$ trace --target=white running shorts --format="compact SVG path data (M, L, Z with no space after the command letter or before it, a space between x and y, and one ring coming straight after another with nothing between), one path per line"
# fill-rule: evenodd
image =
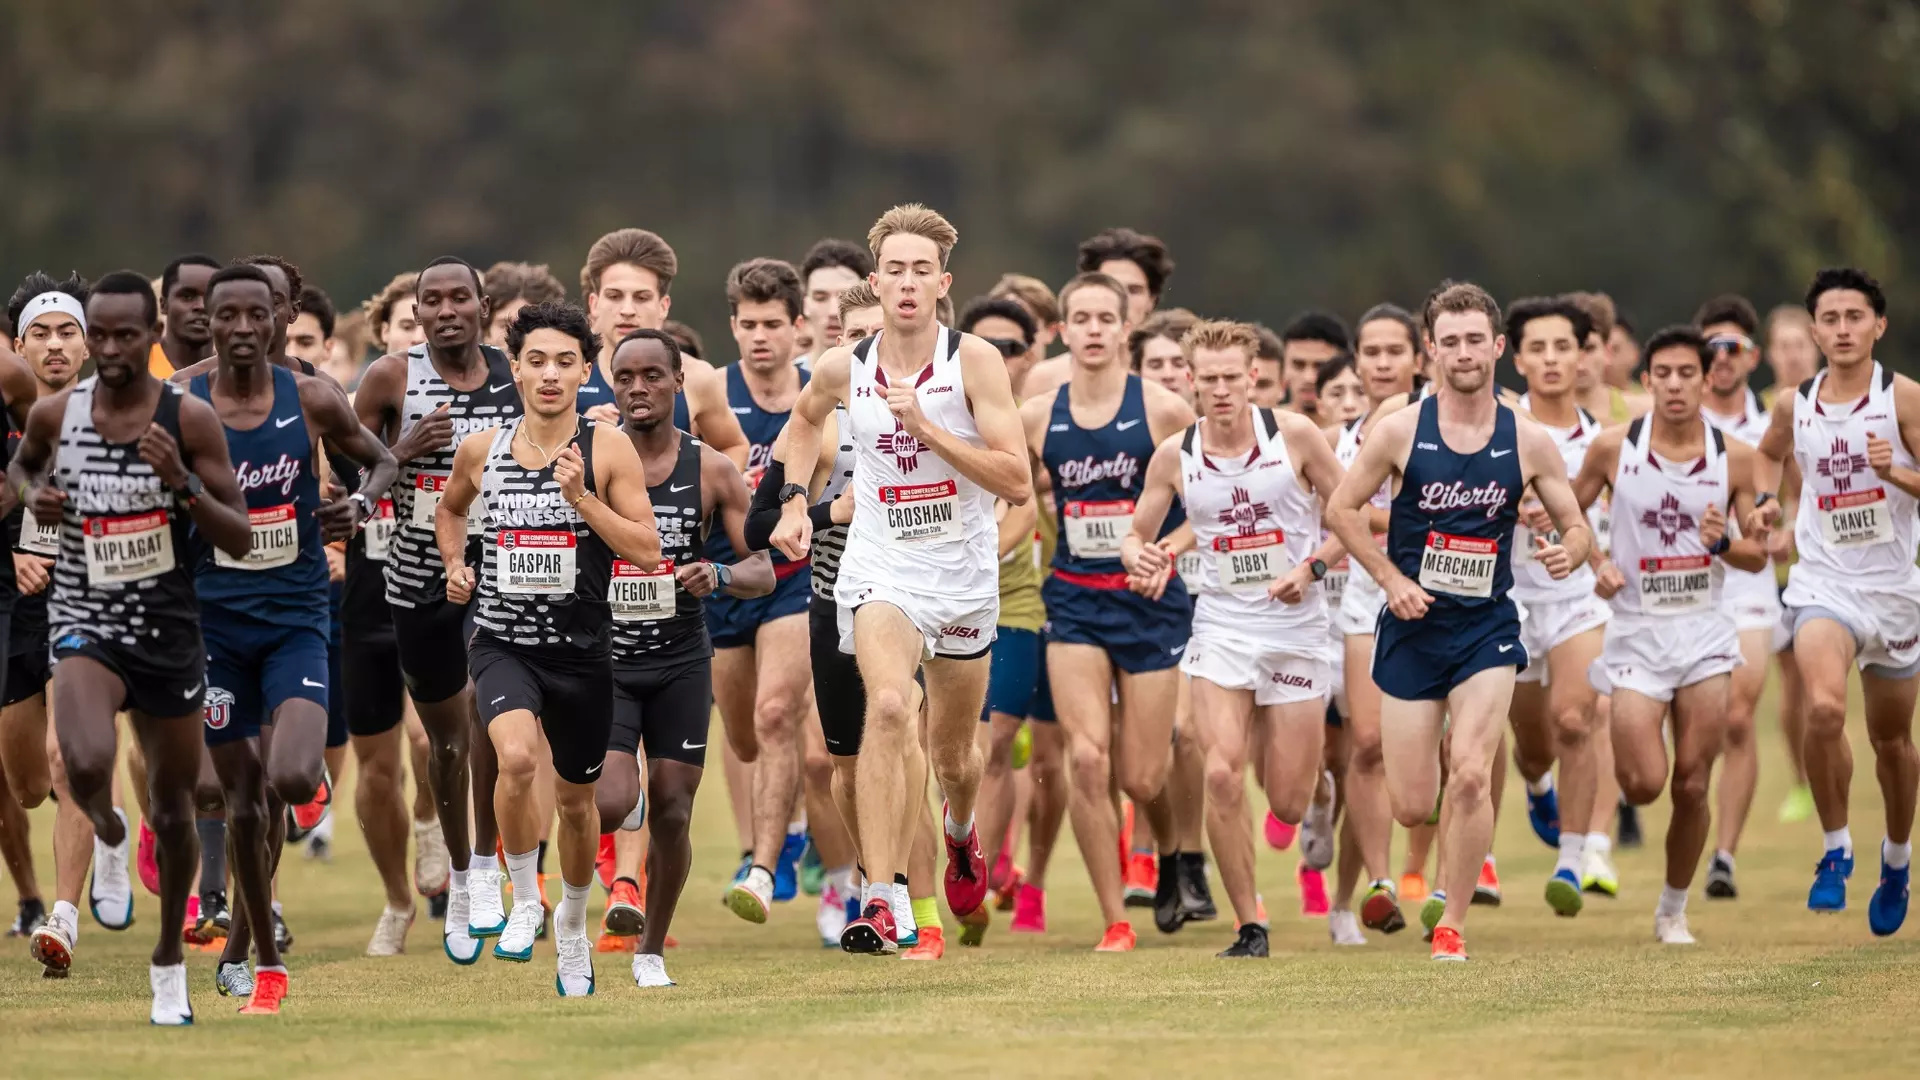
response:
M1598 692L1606 695L1621 689L1633 691L1658 702L1670 702L1678 689L1727 673L1744 664L1733 619L1724 611L1708 611L1686 616L1617 615L1607 626L1604 650L1588 671L1591 683Z

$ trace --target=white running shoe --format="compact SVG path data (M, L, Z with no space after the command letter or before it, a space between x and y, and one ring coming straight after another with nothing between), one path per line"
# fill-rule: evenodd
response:
M1332 942L1337 946L1363 946L1367 944L1367 939L1361 929L1356 915L1350 910L1337 909L1330 912L1328 918L1328 926Z
M1329 771L1322 775L1328 792L1326 803L1311 802L1304 816L1300 833L1301 853L1303 861L1310 869L1324 870L1331 866L1335 858L1334 827L1334 811L1336 802L1333 789L1334 779Z
M475 938L497 937L504 932L507 918L501 894L503 875L498 869L489 870L473 868L468 873L468 890L469 912L467 923L468 933Z
M912 911L911 901L906 884L895 883L892 887L892 911L896 925L896 941L902 949L918 943L918 927Z
M592 949L588 938L582 934L574 937L561 937L556 940L557 959L556 990L561 997L581 997L594 995L595 981L592 963Z
M470 909L469 891L450 885L448 892L448 905L444 924L443 945L446 956L458 965L467 966L476 963L480 956L483 943L468 932Z
M256 987L254 976L247 963L221 961L217 964L215 982L216 990L221 996L245 999L250 998Z
M127 819L123 810L114 808L125 830L122 843L111 847L95 837L89 900L92 913L97 922L108 929L118 931L127 929L134 921L133 894L128 865L132 844L132 829L126 828Z
M663 956L655 954L635 953L632 965L632 972L637 986L641 988L657 988L678 985L667 976Z
M193 1015L188 994L186 966L182 963L168 966L150 965L150 983L153 995L153 1001L150 1013L150 1023L159 1026L184 1026L193 1024Z
M397 911L390 907L384 907L365 954L371 957L384 957L397 956L404 953L407 934L415 917L415 908L410 904L405 911Z
M756 865L750 869L746 876L731 886L725 897L727 907L735 914L745 920L757 924L764 924L767 920L772 900L773 880L768 871Z
M414 884L417 892L424 896L439 895L448 885L450 869L450 856L438 817L425 822L414 820L413 827L415 840Z
M1689 931L1685 911L1670 915L1656 914L1654 925L1656 938L1660 943L1668 945L1694 945L1696 941Z
M77 924L56 905L43 924L32 933L29 944L32 957L43 965L43 978L66 978L71 967L77 936Z
M545 921L544 908L537 899L524 902L517 902L509 915L492 951L494 958L516 962L530 962L534 943Z
M840 948L840 938L848 921L846 899L835 885L829 883L823 886L816 915L816 926L825 948Z

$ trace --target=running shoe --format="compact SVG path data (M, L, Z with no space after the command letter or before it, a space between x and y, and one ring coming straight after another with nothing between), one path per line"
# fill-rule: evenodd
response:
M1603 894L1609 897L1617 897L1619 886L1617 874L1608 854L1590 845L1585 849L1580 883L1583 891Z
M1153 907L1159 884L1158 863L1153 852L1129 852L1122 862L1123 873L1124 905L1128 907Z
M292 949L294 942L294 937L280 909L276 906L271 910L272 927L277 947L284 952Z
M1409 903L1417 903L1423 901L1428 894L1428 886L1423 873L1414 872L1401 875L1399 886L1399 896Z
M850 953L876 955L897 953L896 925L890 903L876 898L867 903L860 917L849 923L841 938L841 948Z
M1363 946L1367 944L1367 940L1361 930L1356 916L1351 910L1338 909L1329 913L1328 929L1332 943L1337 946Z
M942 836L945 841L949 859L944 878L944 890L949 907L956 916L968 914L983 904L988 890L987 867L980 845L977 827L969 825L967 837L964 842L957 842L942 829Z
M110 930L121 931L128 929L134 922L132 886L128 873L128 861L133 845L126 836L118 846L107 845L96 837L93 845L94 849L89 897L90 910L97 923ZM126 814L116 807L115 813L126 828Z
M332 860L332 829L334 818L329 814L313 832L308 836L305 848L306 855L310 860L326 863Z
M227 893L222 889L213 889L199 894L198 920L193 934L197 944L208 944L229 934L231 923L231 913Z
M1323 871L1332 865L1335 855L1335 781L1329 770L1323 773L1323 783L1328 796L1325 802L1310 802L1303 819L1300 832L1302 859L1308 868Z
M917 943L900 954L903 960L938 960L944 957L944 932L942 927L929 926L919 930Z
M799 894L798 870L799 860L807 845L806 833L789 831L785 837L773 869L774 881L771 899L775 902L789 902Z
M810 896L820 896L825 888L826 869L822 863L817 849L809 832L798 866L798 880L801 893Z
M150 1023L157 1026L188 1026L194 1022L187 985L187 973L184 963L171 965L150 965L150 982L153 998L150 1014Z
M1461 935L1458 930L1448 927L1438 927L1433 930L1432 939L1431 959L1435 961L1465 962L1468 958Z
M507 922L507 917L501 891L503 875L498 869L470 868L468 875L468 917L466 923L467 932L471 937L479 939L496 937L503 933Z
M585 934L558 938L556 942L557 964L555 987L560 997L585 997L594 995L595 983L591 949Z
M1132 842L1134 827L1135 808L1131 800L1123 799L1119 820L1118 843L1118 858L1124 876L1132 851Z
M1640 822L1639 808L1621 798L1617 810L1617 836L1616 843L1623 849L1635 849L1643 846L1644 838Z
M1212 921L1218 918L1218 910L1210 891L1205 853L1197 852L1180 852L1181 879L1180 884L1182 904L1187 914L1187 921Z
M1217 958L1268 958L1270 955L1267 929L1257 923L1246 923L1239 926L1237 938L1234 943L1224 950L1216 954Z
M245 961L233 962L221 960L216 964L215 987L218 994L223 997L248 998L254 993L256 982L248 965Z
M199 916L200 898L196 895L188 895L183 921L182 937L183 943L196 946L208 944L208 941L201 936L198 929L200 920Z
M1313 918L1324 917L1329 913L1330 905L1323 870L1312 868L1303 862L1297 868L1296 875L1301 898L1301 910L1304 917Z
M992 922L991 912L984 906L969 915L958 920L961 924L961 931L958 941L962 947L980 947Z
M1798 784L1791 788L1779 807L1777 815L1780 823L1795 824L1806 822L1814 815L1815 807L1810 785L1806 784Z
M595 860L595 870L603 888L610 890L614 887L616 875L615 833L609 832L600 835Z
M1158 930L1165 935L1177 932L1187 921L1181 893L1183 872L1178 853L1159 856L1159 868L1153 905L1153 920Z
M406 937L414 920L416 909L410 905L405 911L397 911L389 907L384 908L366 950L366 955L372 957L386 957L402 955L405 950Z
M1046 895L1043 889L1023 883L1015 897L1014 911L1009 930L1014 933L1042 934L1046 932Z
M46 921L31 933L29 942L31 958L43 965L43 978L66 978L71 968L77 928L56 914L50 914Z
M444 922L446 918L449 904L449 898L446 889L428 898L428 913L430 920L438 922Z
M158 896L160 889L160 880L157 862L157 837L144 819L139 826L136 859L137 872L142 885L152 895Z
M731 887L727 895L727 906L737 917L756 924L763 924L767 922L774 889L774 878L765 868L754 866L746 876Z
M1116 953L1133 951L1137 942L1135 931L1129 922L1121 921L1108 926L1101 941L1093 950L1097 953Z
M435 897L445 892L450 874L450 856L438 817L425 821L413 821L415 842L414 883L417 892L424 897Z
M1422 905L1420 919L1423 928L1430 935L1444 914L1446 902L1446 894L1444 889L1437 889L1432 891Z
M1272 811L1268 809L1264 822L1264 837L1269 846L1276 851L1284 851L1290 848L1298 831L1297 827L1281 821Z
M638 941L636 937L616 935L606 931L604 925L594 944L595 951L599 953L633 953L637 947Z
M1526 792L1529 824L1537 838L1548 847L1557 849L1560 837L1560 817L1556 790L1550 787L1546 792L1537 795L1530 791Z
M635 937L643 932L645 924L642 898L638 891L638 883L632 879L623 877L614 881L607 903L604 920L604 926L608 933L618 936Z
M992 862L989 874L989 890L997 895L1007 887L1008 881L1013 872L1013 864L1008 851L1003 848Z
M448 902L443 929L443 950L450 960L461 966L468 966L478 962L484 943L470 934L471 894L469 890L457 890L450 887L445 894Z
M891 890L892 899L891 908L895 918L895 940L897 945L903 949L910 948L919 942L919 929L906 884L902 881L896 881Z
M636 985L641 988L662 988L677 985L667 975L664 964L664 958L657 954L635 953L632 965L632 972Z
M1555 870L1545 888L1545 899L1557 916L1570 917L1577 916L1584 906L1581 881L1570 869L1562 867Z
M823 885L816 914L816 928L825 948L838 948L841 934L851 920L846 899L835 884L828 880Z
M39 897L20 899L16 919L6 932L8 937L28 937L46 921L47 915L43 902Z
M237 1011L244 1015L279 1015L282 1003L289 993L289 980L287 972L283 970L261 970L256 972L254 989L247 1003Z
M494 958L514 962L530 962L538 926L544 919L544 910L537 904L521 902L515 904L492 950Z
M1685 911L1670 915L1656 914L1654 924L1656 940L1665 945L1692 945L1696 942L1689 929Z
M332 797L331 777L323 765L321 778L312 800L300 806L291 806L287 808L288 819L286 835L287 843L297 843L304 839L321 825L330 816Z
M1383 881L1374 883L1368 890L1362 902L1360 913L1363 926L1387 934L1393 934L1405 928L1406 923L1392 885Z
M1711 859L1705 889L1706 897L1714 899L1735 899L1738 895L1733 864L1717 852Z
M994 879L990 879L994 901L993 906L996 910L1007 912L1013 911L1018 893L1025 883L1024 869L1007 861L1003 856L1002 862L1007 864L1009 868L1007 874L998 880L1000 884L991 884Z
M1480 871L1471 903L1477 905L1498 907L1501 903L1502 895L1493 857L1489 856L1484 860Z
M740 864L730 882L728 890L723 891L722 900L723 906L731 906L730 895L733 888L739 886L746 878L753 866L751 852L742 853Z
M1884 937L1892 935L1901 928L1907 913L1909 894L1910 866L1894 869L1887 865L1883 855L1880 881L1870 899L1868 913L1870 930L1875 936Z

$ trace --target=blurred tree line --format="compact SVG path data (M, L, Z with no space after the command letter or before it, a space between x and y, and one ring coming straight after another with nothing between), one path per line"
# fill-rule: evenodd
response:
M1920 229L1910 178L1920 173L1920 16L1915 4L1797 0L1481 0L1445 5L1403 0L1107 0L1093 5L1010 0L904 6L847 0L701 0L624 4L571 0L330 0L326 3L237 4L195 0L0 0L7 30L0 78L0 270L157 268L179 251L284 253L348 307L401 270L443 253L549 262L574 294L586 246L607 228L642 224L666 235L683 260L674 312L711 336L723 330L725 268L748 255L797 256L821 234L859 238L881 208L912 199L943 209L960 227L955 293L964 300L1010 269L1063 280L1079 238L1124 223L1164 237L1180 264L1164 302L1278 323L1307 305L1352 315L1383 297L1410 304L1443 275L1479 279L1501 297L1586 287L1609 291L1641 329L1684 318L1709 294L1741 290L1763 308L1798 298L1815 267L1857 262L1885 282L1894 314L1890 359L1920 345L1920 280L1902 256Z

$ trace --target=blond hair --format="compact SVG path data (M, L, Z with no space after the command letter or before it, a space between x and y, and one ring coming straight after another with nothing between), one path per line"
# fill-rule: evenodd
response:
M884 240L894 235L912 235L926 238L936 245L943 270L958 239L957 230L940 214L918 203L910 203L893 207L883 214L868 231L869 248L877 262Z
M1060 321L1061 311L1059 301L1052 289L1040 279L1027 275L1015 273L1005 273L988 293L989 298L995 299L1010 298L1022 304L1044 328Z
M1259 352L1259 335L1254 326L1248 323L1223 320L1202 320L1194 323L1180 339L1181 349L1190 365L1197 350L1222 351L1240 348L1250 363Z
M414 271L398 273L384 288L361 305L374 340L381 340L391 319L394 306L400 299L415 296L420 273Z
M1566 294L1566 298L1583 311L1589 317L1593 332L1604 342L1608 340L1617 321L1617 312L1613 300L1606 293L1581 291Z
M881 302L869 283L863 280L842 291L838 304L838 313L843 323L851 311L880 306Z
M627 263L653 272L657 277L661 294L666 294L677 271L677 256L669 244L655 232L637 228L624 228L603 235L591 246L580 274L583 295L597 294L602 275L613 265Z

